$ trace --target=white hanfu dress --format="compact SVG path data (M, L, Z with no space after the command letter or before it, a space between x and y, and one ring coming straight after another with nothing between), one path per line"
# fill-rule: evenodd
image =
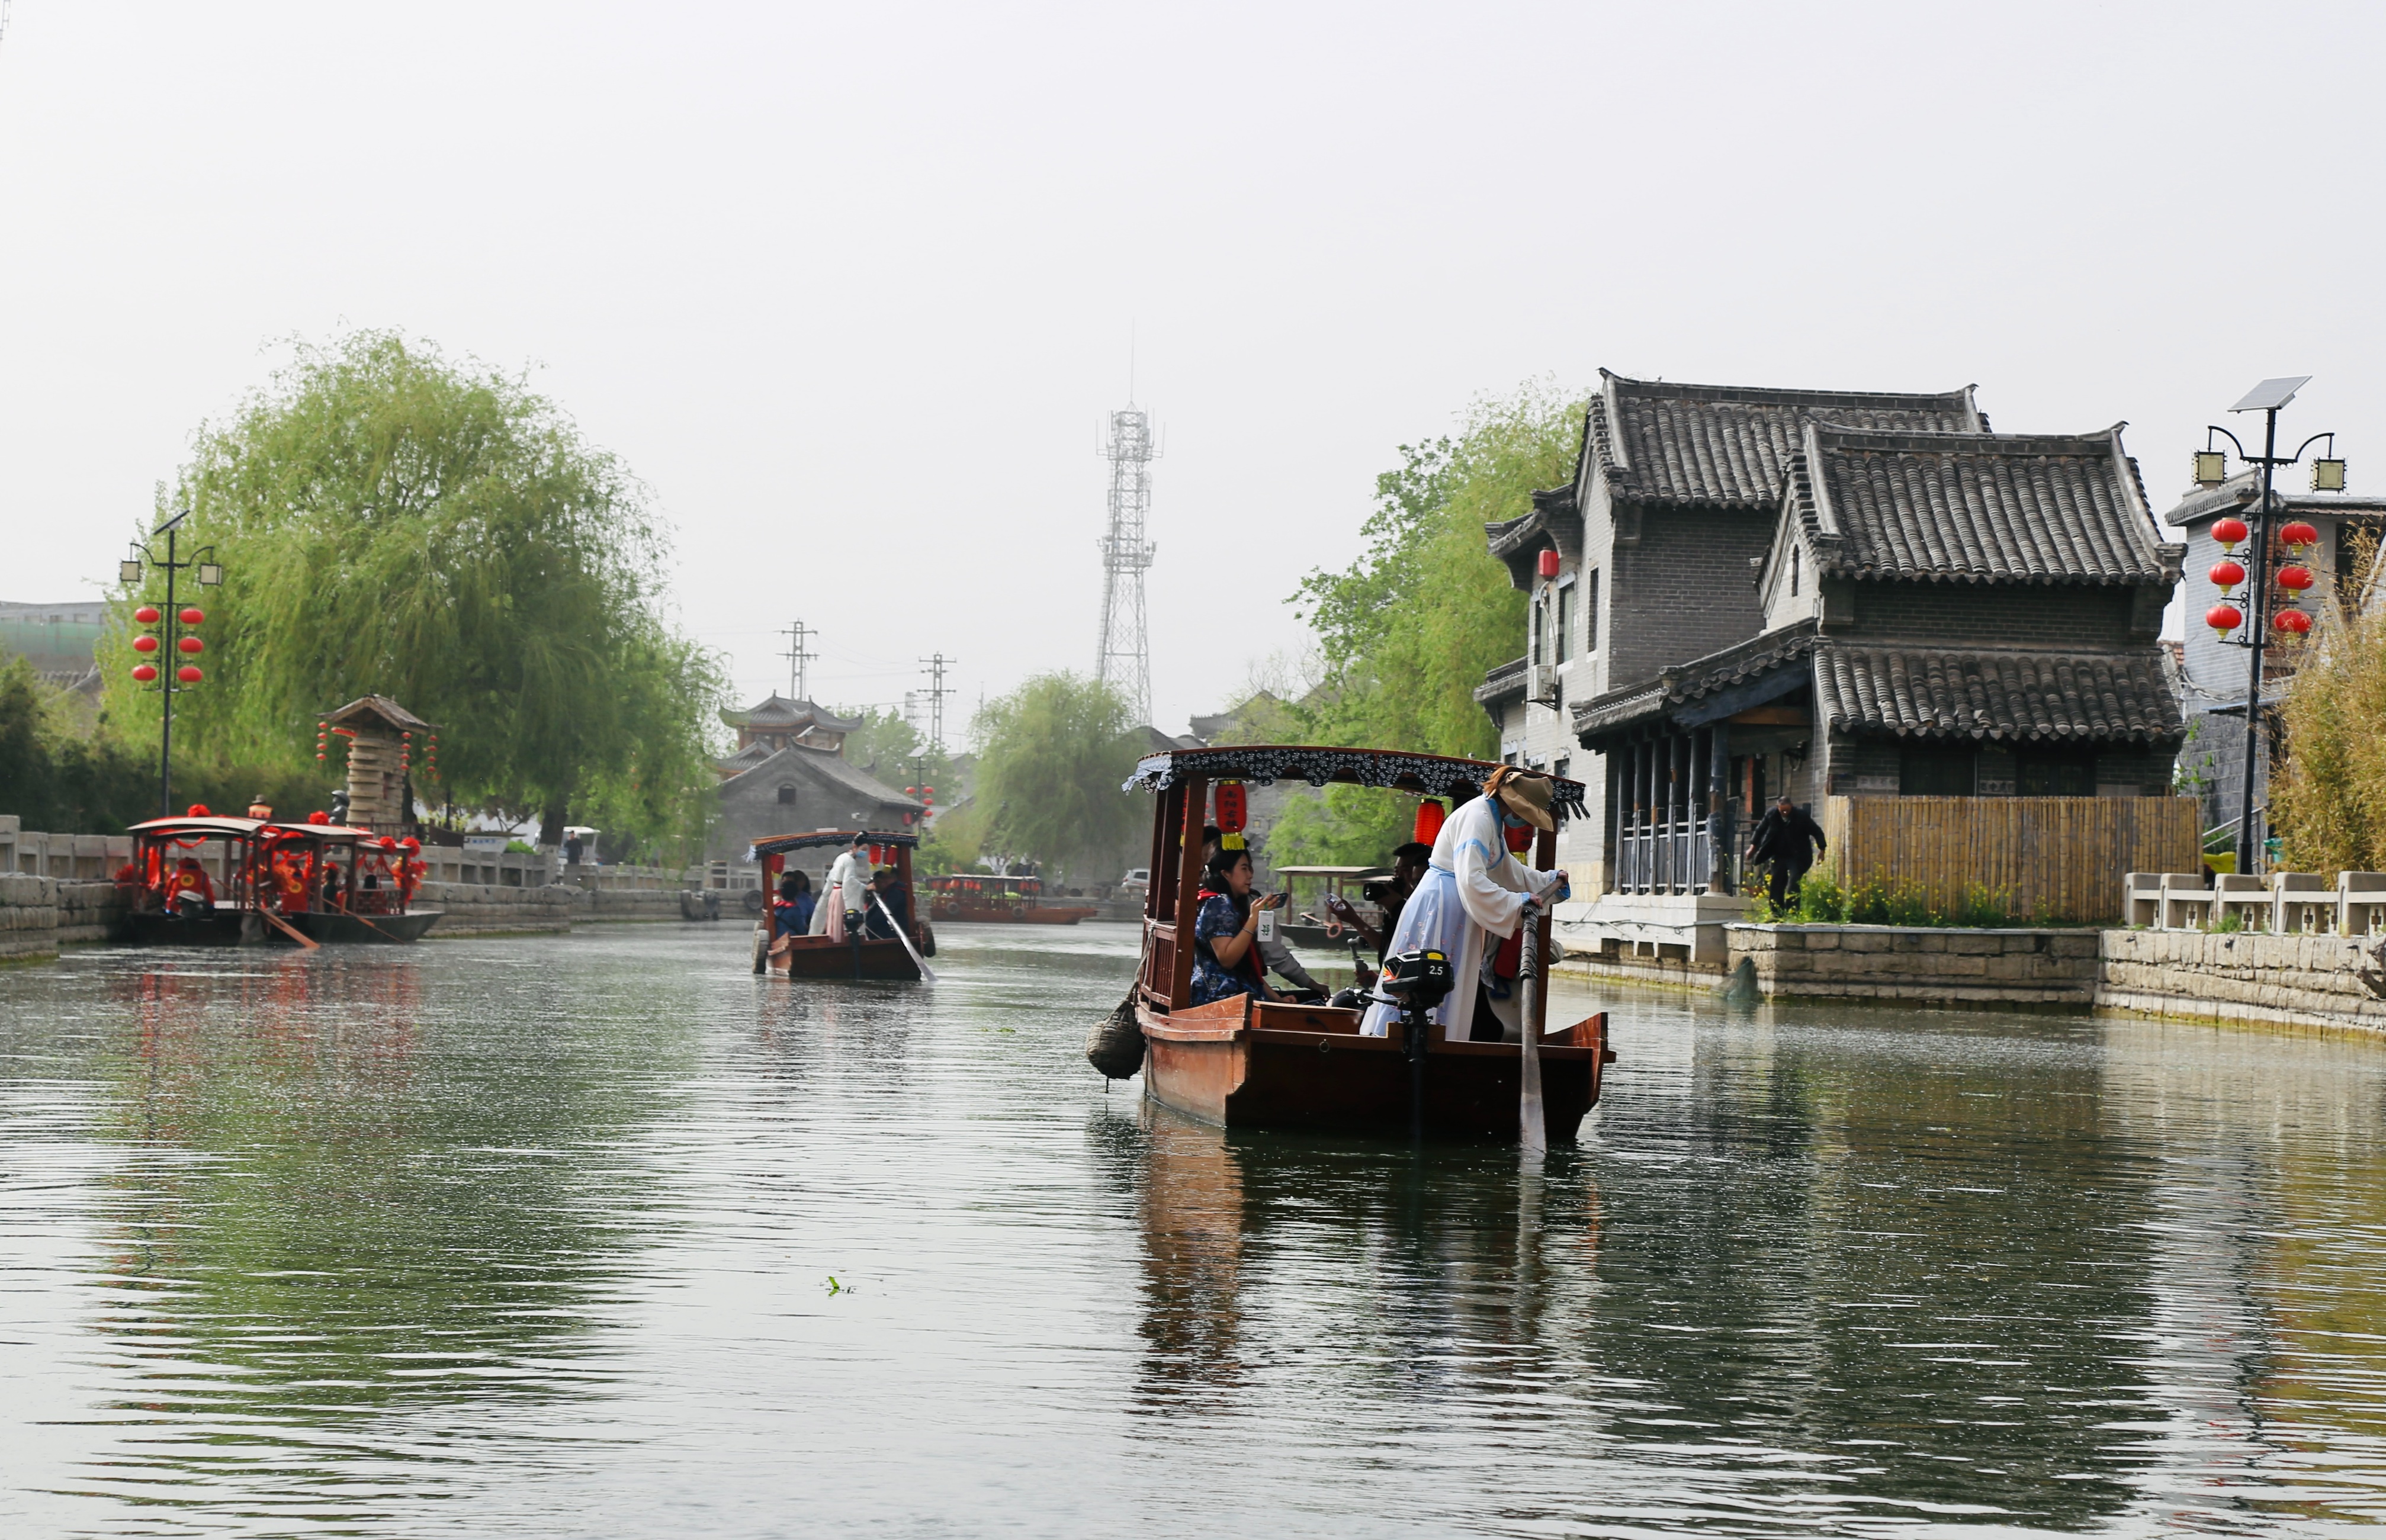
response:
M1556 872L1530 870L1507 851L1496 798L1476 797L1450 815L1435 842L1427 871L1405 905L1386 953L1388 957L1424 947L1444 951L1452 963L1453 989L1429 1015L1446 1040L1465 1041L1471 1027L1488 935L1505 939L1514 933L1526 897L1545 893L1557 883ZM1384 1036L1400 1013L1390 1005L1371 1005L1360 1028L1363 1034Z

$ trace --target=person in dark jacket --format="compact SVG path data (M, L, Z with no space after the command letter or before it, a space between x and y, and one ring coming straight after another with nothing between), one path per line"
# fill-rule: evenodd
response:
M1827 848L1826 837L1819 826L1785 794L1752 832L1749 858L1772 865L1767 895L1776 910L1785 908L1814 862L1815 854Z

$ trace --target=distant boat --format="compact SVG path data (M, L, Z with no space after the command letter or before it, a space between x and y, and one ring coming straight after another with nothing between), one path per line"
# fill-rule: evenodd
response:
M1073 924L1099 913L1096 905L1048 905L1042 902L1041 879L1034 876L1008 876L973 872L954 872L927 879L931 918L936 921Z
M753 855L762 864L765 904L756 933L753 972L781 974L792 980L863 980L917 982L923 977L918 958L935 955L934 933L917 917L912 895L911 858L919 841L915 833L822 830L804 833L771 836L754 841ZM822 933L772 938L773 896L788 854L807 850L848 850L859 833L873 847L873 865L892 865L910 919L910 946L898 939L866 935L837 940ZM822 892L817 901L828 903L832 895Z
M438 921L442 910L414 908L407 899L420 872L416 856L366 829L311 822L292 823L196 813L134 824L132 862L117 879L126 896L126 932L135 944L215 945L316 943L406 944L418 940ZM195 863L197 881L186 879L185 860Z

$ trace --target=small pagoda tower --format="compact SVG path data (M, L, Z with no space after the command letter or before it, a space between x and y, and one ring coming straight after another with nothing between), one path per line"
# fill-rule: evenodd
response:
M369 695L345 705L322 719L325 730L348 738L346 823L382 834L403 835L413 833L412 757L429 745L434 727L386 697Z

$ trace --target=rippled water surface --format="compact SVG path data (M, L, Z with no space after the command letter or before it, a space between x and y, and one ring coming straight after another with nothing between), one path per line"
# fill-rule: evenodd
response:
M1508 1149L1220 1133L1105 1092L1078 1050L1132 970L1129 929L947 927L938 986L796 985L751 977L739 928L723 924L316 953L88 951L0 976L0 1533L14 1534L1584 1534L2063 1531L2349 1534L2386 1520L2386 1045L2107 1020L1723 1007L1674 995L1563 991L1561 1007L1609 1007L1622 1057L1580 1145L1527 1179Z

